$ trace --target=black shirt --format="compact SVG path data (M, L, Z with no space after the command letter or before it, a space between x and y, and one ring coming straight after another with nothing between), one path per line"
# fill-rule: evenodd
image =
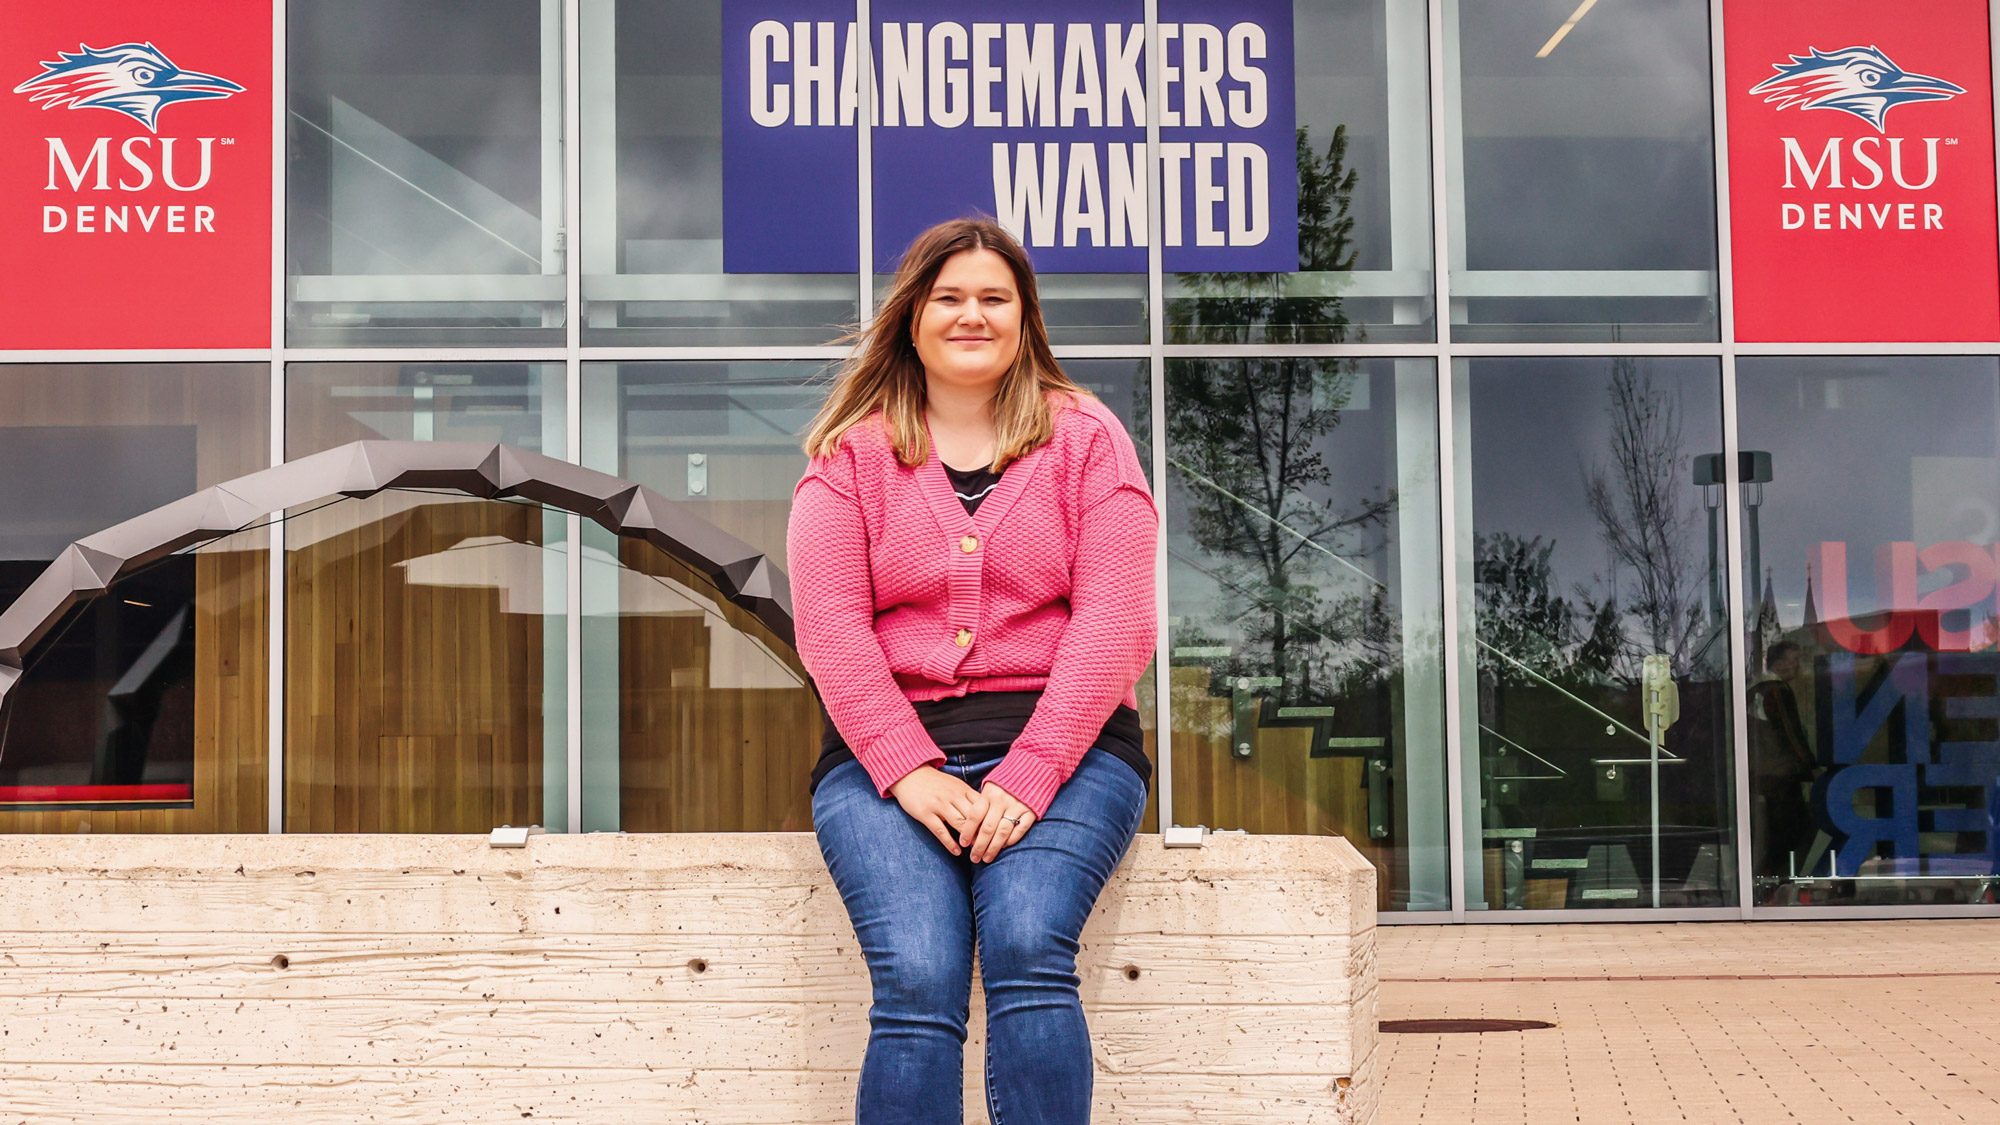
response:
M1003 756L1027 724L1041 695L1039 691L983 692L913 704L919 719L940 749L975 766ZM1151 782L1152 762L1145 756L1140 718L1135 708L1119 705L1093 744L1127 763L1144 782ZM962 471L946 466L947 477L970 515L1000 481L1001 474L988 468ZM827 772L855 757L822 705L824 724L821 754L812 771L810 786L815 789Z
M946 471L956 493L966 508L968 515L976 514L976 510L985 497L996 487L1001 477L1001 473L993 471L990 466L973 470L959 470L946 466Z

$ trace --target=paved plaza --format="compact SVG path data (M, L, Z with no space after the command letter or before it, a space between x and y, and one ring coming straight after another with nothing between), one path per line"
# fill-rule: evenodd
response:
M1933 1123L2000 1121L2000 920L1962 920L1529 926L1397 926L1378 929L1382 1020L1515 1018L1550 1022L1554 1027L1513 1032L1385 1034L1380 1041L1381 1122L1465 1125L1694 1122Z

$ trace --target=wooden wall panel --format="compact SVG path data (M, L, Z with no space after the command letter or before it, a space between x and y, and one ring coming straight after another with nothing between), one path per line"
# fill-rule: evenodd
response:
M782 568L787 565L786 536L792 504L788 497L776 500L704 500L686 501L705 519L768 555ZM727 460L742 462L733 471L748 472L769 472L768 459L712 457L710 467L712 478L728 470Z
M288 520L285 827L288 832L486 832L496 825L543 823L543 755L564 749L544 746L544 691L564 688L544 683L544 645L564 632L561 616L541 614L544 568L542 511L536 506L404 493L336 505ZM411 366L399 363L294 364L287 373L286 449L291 459L354 441L428 432L441 440L519 441L525 418L529 433L544 389L526 365L468 366L472 384L414 381ZM427 578L463 570L463 585L424 584Z
M182 833L263 832L267 826L268 566L265 532L236 534L198 554L195 567L196 658L193 731L195 801L192 809L0 809L0 833ZM262 364L91 364L0 366L0 423L9 426L196 426L196 488L207 487L268 466L269 368Z
M295 517L288 525L287 596L286 830L300 832L486 832L497 825L542 823L544 643L547 629L562 630L561 618L541 616L543 520L538 507L485 501L394 496L347 502ZM455 584L424 584L440 577Z
M685 609L664 613L629 613L619 623L621 827L634 832L803 830L810 826L809 774L818 754L822 718L797 657L749 614L718 599L702 578L646 543L621 543L624 566L667 583L667 589L691 595ZM731 645L725 658L714 650L716 632L731 630L760 641L770 657L747 646ZM788 677L799 686L731 686L746 682L759 684Z

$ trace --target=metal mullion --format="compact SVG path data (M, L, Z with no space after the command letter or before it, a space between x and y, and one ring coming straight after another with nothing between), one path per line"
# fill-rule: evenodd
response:
M1439 656L1443 663L1447 814L1445 818L1450 906L1447 917L1452 922L1466 921L1466 823L1461 702L1465 689L1460 667L1461 626L1459 610L1457 502L1450 296L1451 275L1449 206L1444 184L1448 162L1445 104L1445 34L1442 0L1427 0L1427 54L1431 159L1430 181L1436 333L1435 362L1438 453L1438 485L1442 638ZM1433 917L1439 912L1424 912L1426 920L1447 920Z
M857 245L858 323L866 325L871 321L874 309L874 239L872 222L872 130L875 107L872 50L872 14L869 0L856 0L855 27L858 73L855 78L857 89Z
M1782 906L1763 907L1754 911L1754 920L1766 921L1863 920L2000 918L2000 904L1902 904L1898 905L1835 906Z
M1447 34L1446 5L1450 4L1454 17L1457 13L1457 0L1430 0L1431 36L1429 42L1432 80L1433 200L1440 213L1436 228L1441 241L1437 251L1440 304L1437 311L1440 345L1450 348L1454 312L1448 305L1453 267L1467 260L1463 229L1469 227L1466 211L1463 161L1446 159L1454 139L1462 146L1464 140L1463 107L1450 84L1461 61L1457 42ZM1456 121L1456 133L1450 127Z
M1128 344L1052 344L1052 352L1060 359L1130 359L1141 360L1149 358L1156 350L1148 343L1132 343Z
M1743 918L1738 907L1664 908L1622 908L1517 910L1473 912L1464 919L1466 924L1485 925L1589 924L1711 922L1741 922ZM1756 921L1799 921L2000 918L2000 905L1989 904L1947 905L1805 906L1759 908L1755 913ZM1385 913L1376 918L1379 925L1437 925L1446 922L1435 912L1399 914Z
M1603 908L1573 908L1471 911L1461 921L1471 925L1510 925L1608 923L1738 922L1742 919L1736 907L1664 907L1657 909L1649 907L1607 907ZM1420 924L1425 920L1419 917L1393 921L1386 915L1377 920L1387 924Z
M1713 357L1720 353L1723 346L1714 341L1675 343L1632 343L1605 340L1595 341L1526 343L1456 342L1449 346L1453 354L1460 357L1639 357L1682 356Z
M580 465L582 442L581 347L583 314L581 254L582 163L581 158L581 0L563 0L563 190L566 300L564 365L565 377L564 460ZM583 787L582 588L583 579L582 518L572 511L565 518L565 739L567 794L565 833L583 831L582 808Z
M287 110L288 106L286 0L272 0L272 72L271 217L269 226L271 274L269 361L269 459L272 467L285 463L285 374L286 280ZM267 561L267 804L266 833L279 834L284 831L285 668L285 526L280 520L268 526Z
M1430 358L1438 353L1438 345L1431 341L1400 343L1285 344L1281 345L1235 344L1192 345L1188 344L1170 344L1161 346L1166 358L1369 358Z
M84 350L68 349L0 350L0 364L90 364L268 362L274 357L270 348L248 349L96 349Z
M1173 727L1169 573L1167 547L1169 520L1169 460L1165 382L1164 240L1160 164L1160 116L1162 91L1158 0L1143 0L1146 69L1145 94L1148 332L1149 386L1153 488L1159 524L1155 560L1156 619L1155 682L1158 824L1162 831L1177 824L1174 803L1173 764Z
M1752 670L1746 668L1745 613L1743 584L1739 463L1740 442L1733 305L1733 250L1729 180L1726 62L1723 0L1710 0L1712 99L1718 280L1718 321L1721 344L1722 439L1725 474L1725 558L1728 569L1729 691L1733 752L1733 821L1735 825L1738 913L1745 921L1754 917L1752 834L1750 819L1750 775L1747 683Z
M1724 512L1727 603L1729 638L1729 693L1733 743L1734 783L1734 820L1737 838L1737 881L1741 916L1746 920L1753 918L1750 806L1750 774L1747 682L1755 670L1747 668L1745 581L1743 561L1739 412L1736 356L1726 350L1721 365L1723 462L1725 471ZM1757 575L1748 575L1748 582L1758 582Z
M425 346L404 348L367 347L363 348L285 348L286 360L294 362L384 362L407 363L438 362L562 362L570 353L569 348L533 347L474 347Z
M786 346L766 347L729 345L725 346L646 347L638 346L585 346L580 349L580 358L587 362L638 362L683 360L718 361L839 360L849 354L849 349L835 346Z

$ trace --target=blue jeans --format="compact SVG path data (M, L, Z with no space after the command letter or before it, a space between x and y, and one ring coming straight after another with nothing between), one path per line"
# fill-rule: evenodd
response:
M1089 1121L1094 1066L1074 967L1081 931L1099 894L1133 839L1145 804L1146 787L1131 767L1104 751L1091 749L1038 823L988 865L953 856L892 799L879 798L858 762L845 762L823 778L813 797L814 823L823 855L853 923L872 981L871 1031L859 1083L856 1118L859 1125L955 1125L962 1121L963 1058L975 937L987 1002L987 1099L993 1125L1067 1125ZM998 760L973 764L949 754L944 769L977 788Z

